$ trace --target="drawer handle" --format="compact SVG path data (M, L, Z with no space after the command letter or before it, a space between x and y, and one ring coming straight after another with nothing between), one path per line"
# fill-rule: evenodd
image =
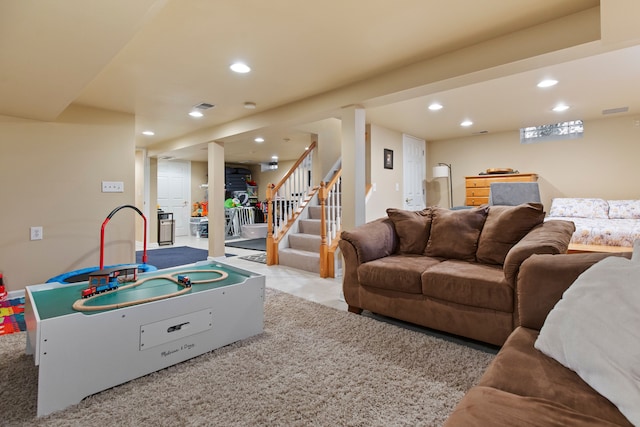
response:
M181 330L184 326L185 327L191 323L189 322L183 322L183 323L171 326L167 329L167 333L169 333Z

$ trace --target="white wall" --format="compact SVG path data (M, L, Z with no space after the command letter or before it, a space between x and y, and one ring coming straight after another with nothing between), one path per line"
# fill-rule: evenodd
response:
M81 268L99 265L100 226L109 213L118 206L135 203L135 174L134 119L131 115L71 105L55 122L42 122L0 116L0 267L9 290L18 290L28 285L41 283L54 276ZM118 212L105 229L105 264L133 262L135 258L134 223L142 219L132 210ZM124 181L124 193L101 193L101 181ZM30 226L42 226L44 240L30 241Z
M427 171L430 190L439 184L446 188L446 180L433 180L431 168L438 162L452 163L454 206L464 204L465 193L464 177L477 174L489 168L511 168L521 172L538 174L542 200L547 212L553 197L594 197L608 199L640 199L640 170L637 166L640 155L640 127L635 125L640 116L625 116L584 122L584 137L580 139L551 141L532 144L520 144L518 131L490 134L428 143L428 166ZM437 204L438 191L428 191L428 204Z
M366 222L386 216L386 209L392 207L403 208L403 151L402 133L372 124L369 128L370 152L369 166L370 172L370 184L375 187L366 205ZM384 169L384 149L393 149L394 161L394 169Z

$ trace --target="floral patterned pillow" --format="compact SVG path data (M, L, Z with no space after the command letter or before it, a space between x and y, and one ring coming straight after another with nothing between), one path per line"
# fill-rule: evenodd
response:
M640 200L609 200L609 218L616 219L640 219Z
M587 218L609 218L609 205L606 200L595 198L554 198L549 212L549 217L564 217Z

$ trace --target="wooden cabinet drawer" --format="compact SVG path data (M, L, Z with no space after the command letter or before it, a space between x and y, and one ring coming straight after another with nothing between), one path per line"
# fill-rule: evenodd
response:
M485 178L467 178L466 180L466 184L465 184L467 188L484 187L488 187L489 183L487 179Z
M466 196L467 198L474 197L488 197L490 192L490 188L486 187L482 188L466 188Z
M479 206L484 204L488 204L488 197L472 197L466 199L466 205L469 206Z

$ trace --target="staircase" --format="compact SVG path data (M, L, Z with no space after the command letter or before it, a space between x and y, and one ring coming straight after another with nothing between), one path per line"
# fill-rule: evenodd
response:
M284 265L318 274L322 277L335 277L336 272L341 272L340 259L336 255L341 227L341 166L338 161L328 183L321 181L319 186L312 186L313 178L312 170L313 166L312 156L316 145L315 141L285 175L278 184L268 184L267 189L267 244L266 265Z
M320 256L321 234L321 212L322 208L319 206L309 206L307 211L310 218L298 220L298 233L289 233L288 238L289 247L279 249L279 264L315 273L320 273Z

